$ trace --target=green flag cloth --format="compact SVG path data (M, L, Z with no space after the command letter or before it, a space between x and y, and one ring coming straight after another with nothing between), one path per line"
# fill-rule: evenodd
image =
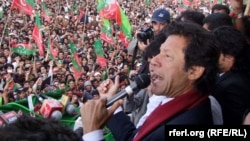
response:
M97 9L99 11L105 7L106 5L106 4L105 0L98 0Z
M94 50L96 54L97 58L97 62L103 67L104 67L108 64L106 64L106 60L104 56L104 52L102 46L101 40L99 39L97 39L94 43Z
M26 0L26 1L30 6L35 7L35 3L34 0Z
M150 6L150 0L145 0L146 5L149 6Z
M0 96L0 106L4 105L3 104L3 98L4 97Z
M110 20L104 19L102 19L102 27L100 35L100 38L110 44L114 44L115 42L113 38L111 27L111 25L109 21Z
M126 37L129 41L132 40L132 34L131 27L128 17L126 16L124 11L120 8L121 20L121 28L122 32L126 35Z
M10 49L12 50L12 52L22 55L33 55L37 52L33 49L29 49L22 47L16 47L18 48L14 48Z
M0 19L3 17L4 11L2 7L0 7Z

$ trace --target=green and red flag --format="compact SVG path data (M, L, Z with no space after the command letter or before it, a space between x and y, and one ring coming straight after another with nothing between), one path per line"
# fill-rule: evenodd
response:
M77 53L77 51L73 42L70 42L70 49L72 61L73 68L72 68L73 70L73 74L76 79L78 79L81 75L83 72L81 65L80 66L81 62L80 59Z
M51 20L50 16L48 15L50 15L49 11L46 6L45 3L42 2L41 6L42 10L41 13L42 11L41 15L44 19L45 21L50 22Z
M128 17L125 14L125 13L120 7L117 1L115 0L108 0L104 1L102 0L98 0L98 4L97 8L100 12L100 17L104 19L113 20L115 20L118 25L120 26L121 30L120 34L118 35L120 40L121 40L124 45L125 46L127 47L129 43L132 39L131 25L130 25Z
M97 62L102 66L100 67L106 67L107 65L107 64L106 60L104 56L104 52L102 46L101 40L99 39L97 39L94 43L94 50L96 54L97 58Z
M35 41L37 45L39 54L40 56L44 56L44 52L43 43L41 30L40 30L42 27L40 18L38 14L36 14L35 25L33 30L32 37Z
M106 5L106 4L105 0L98 0L97 5L97 10L99 11L103 9Z
M187 7L198 6L198 5L200 1L198 0L182 0L182 2L186 8Z
M48 44L47 42L48 46L49 55L51 59L51 60L55 60L57 57L58 53L58 49L56 48L54 48L53 43L53 41L52 43L50 37L48 40Z
M130 25L128 17L126 16L124 11L120 8L121 21L120 23L121 31L119 35L119 39L121 40L124 45L124 46L128 47L129 44L132 39L132 36L131 25Z
M188 9L188 6L185 5L181 2L178 6L177 10L178 12L182 12Z
M183 6L191 7L192 5L193 0L182 0L182 3L185 5Z
M10 50L14 53L16 53L20 55L33 55L37 52L30 46L32 45L26 44L17 44Z
M223 2L223 0L212 0L213 2L213 4L222 4Z
M35 4L34 0L13 0L12 4L10 8L11 10L15 8L19 9L19 10L24 12L24 13L28 15L32 15L34 10Z
M109 20L105 19L102 19L102 27L100 35L100 38L110 44L114 44L115 42L113 38L112 37L112 33L111 26Z
M73 42L70 42L70 49L72 61L72 63L74 67L74 69L75 67L77 71L80 71L81 69L81 64L80 66L81 62L80 59L77 53L77 51Z
M109 0L103 1L99 0L98 3L99 1L97 8L97 9L101 10L99 12L100 17L106 19L111 20L115 20L119 25L119 22L121 22L120 8L119 5L116 0Z

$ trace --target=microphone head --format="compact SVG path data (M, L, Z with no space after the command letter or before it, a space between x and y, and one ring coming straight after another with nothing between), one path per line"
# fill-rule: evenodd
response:
M141 89L145 88L149 85L151 81L150 80L150 74L148 74L144 73L146 74L141 74L136 77L135 79L136 85L137 83L137 88Z
M72 115L76 114L76 112L75 107L71 104L69 104L67 105L65 110L67 114Z
M56 110L52 112L50 118L51 119L56 120L54 121L59 121L62 117L62 113L58 110Z

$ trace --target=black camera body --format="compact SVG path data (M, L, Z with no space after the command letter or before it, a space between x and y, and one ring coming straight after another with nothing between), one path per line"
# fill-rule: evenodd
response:
M147 44L147 41L148 39L151 40L154 38L154 33L152 29L152 27L144 27L146 28L141 28L140 32L137 34L137 37L138 41L144 42L144 44Z

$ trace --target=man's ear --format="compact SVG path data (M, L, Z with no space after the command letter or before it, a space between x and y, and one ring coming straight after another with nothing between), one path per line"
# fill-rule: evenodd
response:
M188 70L188 78L191 80L196 80L200 78L205 70L205 68L201 66L194 66L189 69Z

